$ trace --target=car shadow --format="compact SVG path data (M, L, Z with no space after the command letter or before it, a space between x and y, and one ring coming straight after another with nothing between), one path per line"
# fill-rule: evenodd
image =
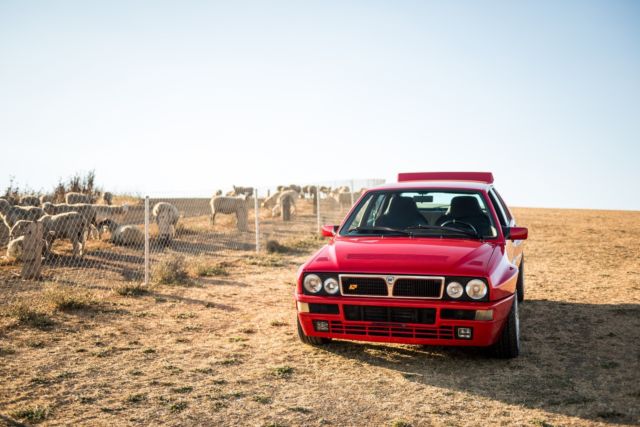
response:
M338 341L321 348L338 356L394 371L408 381L471 394L508 403L594 421L621 424L636 424L640 422L638 399L640 395L640 304L583 304L531 299L521 305L521 321L522 353L518 358L509 360L492 359L484 349L455 347L433 347Z

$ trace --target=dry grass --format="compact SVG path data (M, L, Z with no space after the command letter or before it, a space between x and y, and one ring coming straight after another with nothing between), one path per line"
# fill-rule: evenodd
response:
M292 294L296 268L319 241L291 252L256 256L247 251L186 259L182 265L188 279L199 286L157 285L133 299L113 290L119 282L85 280L84 286L19 281L7 276L0 284L0 420L59 425L156 424L181 425L338 425L361 426L494 425L638 425L640 393L638 363L640 331L640 212L517 209L518 222L531 228L526 250L527 299L521 307L523 354L518 359L507 361L486 358L480 351L338 341L321 349L302 345L296 338ZM198 276L193 262L205 260L213 267L223 265L226 275ZM293 248L297 244L282 239L281 244Z
M188 266L185 256L173 254L161 260L154 265L153 276L154 281L160 284L179 285L186 285L191 283L188 270Z

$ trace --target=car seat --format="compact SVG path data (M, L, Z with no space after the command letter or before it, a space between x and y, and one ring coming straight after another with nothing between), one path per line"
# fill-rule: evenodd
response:
M389 205L388 211L379 218L376 222L376 226L381 226L397 228L403 228L420 225L429 225L425 219L420 213L413 198L410 197L394 196Z
M481 236L491 235L491 223L488 217L481 209L478 199L473 196L457 196L452 198L450 206L446 214L442 216L436 221L436 225L441 225L447 221L454 220L464 222L472 225Z

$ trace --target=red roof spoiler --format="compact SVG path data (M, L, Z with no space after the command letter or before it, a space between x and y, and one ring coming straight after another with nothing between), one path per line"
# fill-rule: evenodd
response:
M483 182L489 184L491 184L495 181L491 172L417 172L415 173L398 173L398 182L415 181L445 181L449 180L468 181L474 181Z

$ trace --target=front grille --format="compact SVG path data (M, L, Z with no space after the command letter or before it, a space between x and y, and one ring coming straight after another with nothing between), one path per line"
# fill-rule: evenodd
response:
M399 325L370 325L346 324L340 321L330 321L330 329L329 333L336 335L351 335L370 336L393 337L421 339L436 339L447 340L454 339L454 330L452 326L430 327Z
M358 277L342 276L341 279L342 293L345 295L355 295L378 296L387 296L388 292L387 285L384 279L373 277Z
M340 280L341 294L347 296L378 296L400 298L418 298L441 299L444 287L444 277L436 276L416 276L402 275L398 276L390 275L345 274L339 276Z
M421 279L417 278L399 278L394 282L393 289L393 297L412 297L433 298L437 298L441 296L443 283L442 279L430 278Z
M390 307L376 306L371 306L343 305L345 319L352 321L364 321L379 322L402 323L431 324L435 323L435 309L431 308Z

